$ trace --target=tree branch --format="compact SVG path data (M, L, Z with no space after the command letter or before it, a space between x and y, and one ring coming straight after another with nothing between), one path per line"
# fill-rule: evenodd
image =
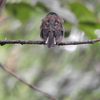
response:
M1 40L0 42L1 46L5 45L6 44L23 44L21 45L26 44L37 44L42 45L46 43L43 41L34 41L28 40L30 41L18 40ZM100 41L100 38L95 39L86 41L74 41L66 42L62 42L56 45L62 45L60 46L67 45L73 45L86 44L92 44L96 42Z
M25 84L31 88L37 91L42 94L46 97L52 100L58 100L56 99L47 93L44 92L40 90L35 86L31 84L30 84L26 81L19 77L11 71L5 67L0 63L0 67L5 71L13 76L23 83Z

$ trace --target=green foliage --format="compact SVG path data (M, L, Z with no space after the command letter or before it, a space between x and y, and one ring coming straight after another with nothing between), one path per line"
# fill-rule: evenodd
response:
M34 7L28 4L23 2L18 2L20 3L14 3L10 4L12 3L6 5L5 9L6 7L6 9L12 16L21 21L24 22L30 19L31 18L33 17L31 16L39 16L37 15L41 14L41 8L46 9L46 7L44 7L44 5L40 3L39 3L36 5Z
M100 23L93 23L89 22L91 23L87 22L81 22L78 24L78 28L85 32L87 36L91 38L92 39L94 39L98 37L95 33L95 30L98 29L99 29Z
M87 36L92 39L97 38L97 35L95 34L95 30L100 28L100 23L96 23L96 18L93 12L88 9L84 4L76 2L69 4L69 6L72 12L77 16L79 23L78 24L78 28L86 33Z
M69 5L71 10L73 11L71 12L75 12L74 13L77 17L80 23L81 22L95 22L95 17L92 11L89 10L84 4L76 2L73 3Z
M99 86L100 88L99 82L100 72L99 68L100 64L100 44L98 41L98 45L91 45L69 46L61 46L59 47L57 46L49 50L46 46L40 45L8 45L0 46L0 62L2 63L19 76L23 78L30 83L35 85L42 90L53 95L60 100L95 100L100 99L100 91ZM0 26L0 39L3 40L5 39L10 40L41 40L39 35L40 31L39 27L41 23L41 19L45 17L51 10L51 9L55 11L55 9L50 4L52 1L54 5L58 7L58 14L59 16L59 11L63 8L68 10L70 13L70 11L77 17L78 23L74 24L67 20L64 21L65 33L65 37L64 41L67 41L69 36L70 36L70 32L72 29L72 27L76 27L80 32L80 30L85 32L85 34L82 38L86 40L87 39L93 39L98 37L95 33L95 29L100 29L100 8L99 1L95 0L96 1L92 0L86 1L88 0L82 0L78 3L77 0L59 0L59 3L62 4L62 8L60 7L60 9L57 4L54 0L50 0L50 2L45 2L45 3L41 0L41 2L35 2L37 3L33 5L27 0L9 0L10 2L6 4L6 5L0 20L1 21ZM43 96L25 85L17 80L7 73L0 69L0 90L3 92L0 92L0 100L49 100ZM91 11L88 6L88 1L89 3L93 8ZM77 35L79 33L76 33L76 37Z
M6 8L10 14L11 14L16 18L22 21L23 22L29 19L31 15L32 12L34 11L35 13L34 9L35 10L32 6L23 2L19 3L8 4L7 3Z

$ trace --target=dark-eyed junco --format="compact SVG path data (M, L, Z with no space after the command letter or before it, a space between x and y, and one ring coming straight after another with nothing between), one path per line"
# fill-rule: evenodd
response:
M52 12L50 12L46 17L42 19L42 23L40 27L40 37L45 41L45 45L46 43L48 48L54 47L55 44L59 44L62 40L64 36L64 29L62 25L63 21L64 23L63 19L60 18L56 13Z

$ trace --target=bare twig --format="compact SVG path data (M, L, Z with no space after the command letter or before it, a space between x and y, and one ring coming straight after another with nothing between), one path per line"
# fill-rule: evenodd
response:
M18 40L4 40L0 41L1 46L7 44L23 44L21 45L26 44L45 44L45 42L43 41L34 41L28 40L30 41Z
M23 83L25 84L31 88L37 91L42 94L46 97L52 100L58 100L56 99L47 93L44 92L40 90L35 86L30 84L26 81L19 77L11 71L4 66L0 63L0 67L5 71L13 76Z
M1 40L0 42L1 46L5 45L6 44L23 44L21 45L26 44L38 44L41 45L46 43L43 41L34 41L28 40L30 41L18 40ZM92 44L97 42L100 41L100 38L95 39L86 41L74 41L66 42L62 42L56 45L62 45L60 46L67 45L73 45L86 44Z

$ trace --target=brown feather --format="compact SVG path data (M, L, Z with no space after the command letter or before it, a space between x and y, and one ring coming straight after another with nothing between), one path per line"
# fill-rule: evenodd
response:
M63 21L64 23L63 19L60 18L56 13L52 12L50 13L46 16L46 17L42 19L42 23L40 27L40 37L44 40L47 45L48 48L54 47L55 44L59 44L62 40L64 36L64 27L62 25ZM48 42L47 40L48 38Z

